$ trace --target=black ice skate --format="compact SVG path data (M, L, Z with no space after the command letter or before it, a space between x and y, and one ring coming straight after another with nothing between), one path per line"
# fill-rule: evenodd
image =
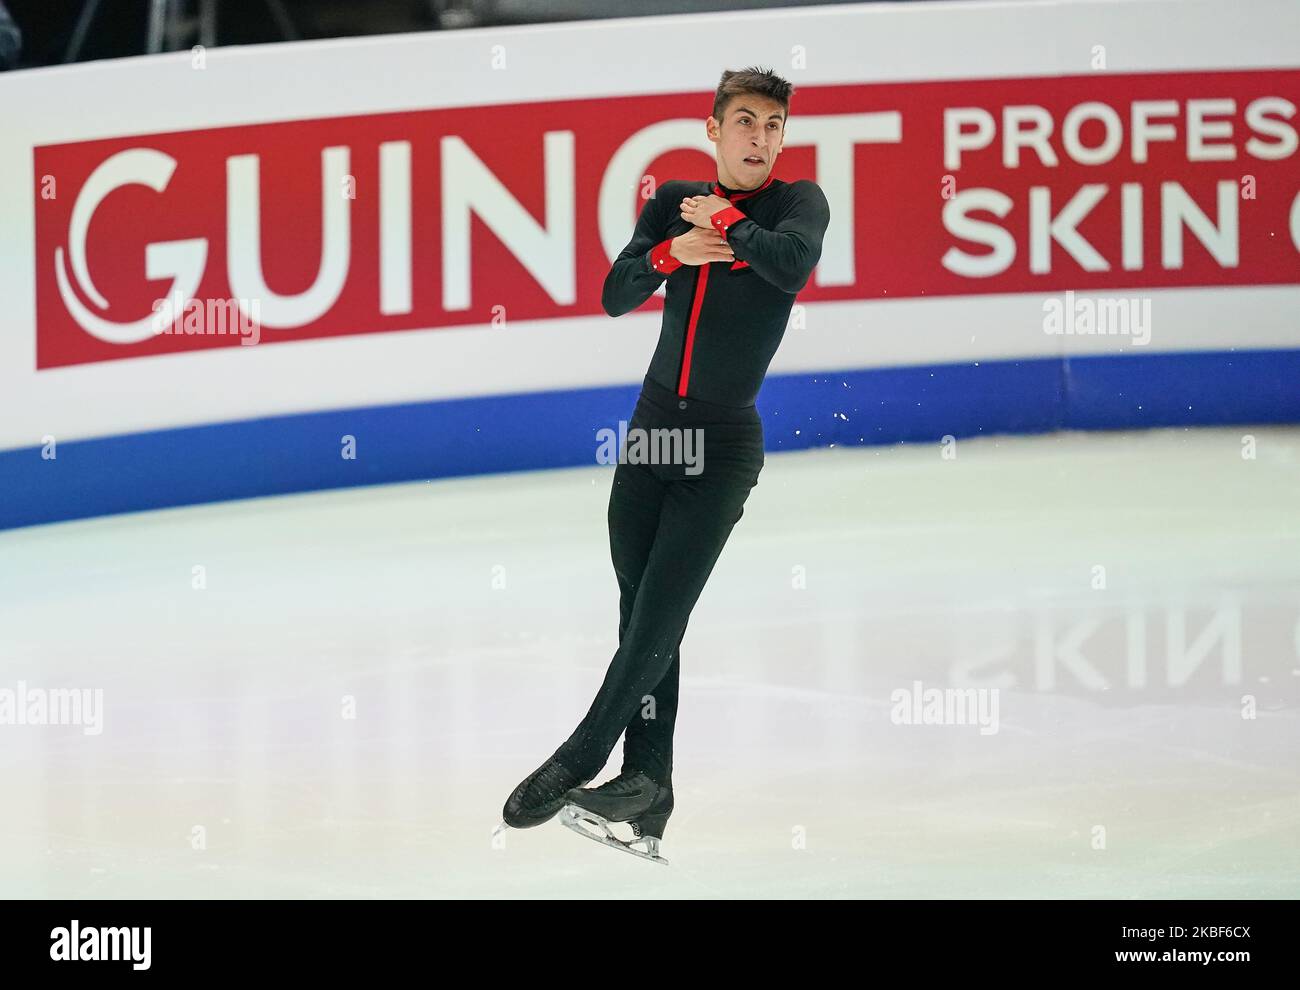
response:
M542 824L556 815L565 804L567 792L588 782L591 778L581 778L552 757L520 783L507 800L503 809L503 824L515 828L528 828Z
M659 854L659 845L674 804L671 786L661 786L641 771L625 771L615 778L593 789L575 788L569 791L561 816L562 824L589 838L657 863L668 864ZM611 823L630 823L634 837L629 840L620 839L609 827ZM644 843L644 850L635 847Z

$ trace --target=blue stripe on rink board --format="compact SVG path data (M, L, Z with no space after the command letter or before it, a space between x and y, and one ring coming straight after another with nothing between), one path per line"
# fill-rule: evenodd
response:
M1195 425L1300 423L1300 350L1248 351L1238 351L1072 358L1065 364L1070 397L1064 427L1071 429L1097 429Z
M597 431L631 417L639 385L480 397L298 414L59 443L55 460L42 459L40 445L0 453L0 529L86 517L294 492L454 476L596 464ZM1300 350L1137 355L967 363L768 376L758 402L769 452L825 446L937 441L946 434L956 437L1088 428L1300 422ZM343 436L356 437L356 459L341 457Z
M763 420L766 449L776 451L838 445L878 444L905 441L936 442L946 435L960 437L999 433L1033 433L1058 429L1062 417L1061 360L1039 359L870 369L802 375L769 376L757 401Z

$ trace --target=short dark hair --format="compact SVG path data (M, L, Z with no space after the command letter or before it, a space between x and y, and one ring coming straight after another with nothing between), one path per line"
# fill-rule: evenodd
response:
M739 95L750 94L760 95L779 103L788 117L790 98L795 89L791 83L775 74L772 70L756 66L739 70L724 70L716 90L712 116L720 122L731 99Z

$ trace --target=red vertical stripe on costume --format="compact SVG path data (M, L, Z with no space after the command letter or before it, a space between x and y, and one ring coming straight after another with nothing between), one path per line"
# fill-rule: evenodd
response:
M684 397L687 393L692 349L700 311L702 304L711 264L700 265L700 270L691 312L687 329L678 388L678 394Z
M705 264L700 266L700 271L684 343L682 363L678 387L678 394L686 397L694 338L711 265ZM765 182L754 190L734 194L728 198L719 184L714 183L713 194L727 199L732 203L755 194L768 186L775 177L771 172ZM747 262L736 261L732 268L747 266Z

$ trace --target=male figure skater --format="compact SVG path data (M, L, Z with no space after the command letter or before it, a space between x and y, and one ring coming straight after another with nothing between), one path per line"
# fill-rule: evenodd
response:
M669 180L643 206L631 240L614 262L603 286L602 306L613 318L638 308L667 279L661 333L629 427L693 429L703 439L703 469L690 474L679 464L618 463L608 509L611 554L620 589L620 644L589 711L567 741L512 792L503 809L504 824L518 828L540 825L565 809L564 823L591 837L661 863L657 848L672 808L672 739L678 699L680 645L688 618L764 464L762 425L753 403L785 329L793 303L819 259L830 208L820 187L809 179L786 183L771 175L782 146L793 86L767 69L723 71L705 131L716 147L717 182ZM624 756L620 776L594 789L582 787L599 773L624 732ZM635 839L625 843L608 830L609 822L631 822ZM599 836L579 826L585 820L605 830Z

